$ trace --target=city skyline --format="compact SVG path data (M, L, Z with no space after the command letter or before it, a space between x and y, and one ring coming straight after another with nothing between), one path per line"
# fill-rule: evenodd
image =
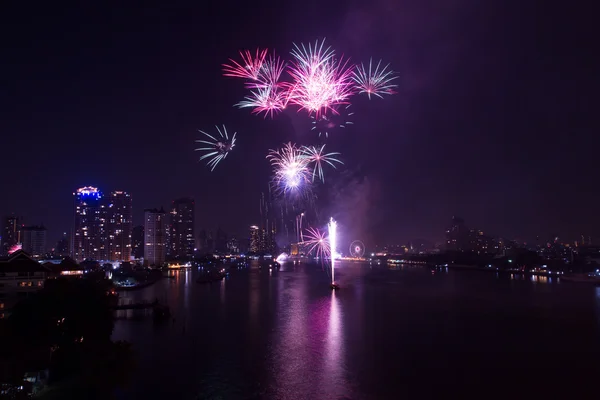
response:
M55 249L57 254L63 254L60 250L60 242L66 238L71 242L68 253L77 257L73 252L73 244L75 229L72 228L54 237L48 235L48 229L44 224L38 225L26 224L28 218L11 213L3 218L2 234L0 238L3 253L6 254L6 246L20 244L25 251L25 230L30 229L40 229L44 231L43 247L48 251ZM188 216L189 220L179 228L188 231L187 239L179 238L183 241L180 246L187 240L188 253L184 256L189 258L201 239L201 232L208 232L212 234L218 234L221 229L220 225L215 229L207 229L195 219L195 200L190 197L181 197L171 201L172 206L166 219L165 245L168 246L165 251L165 258L177 258L173 232L177 231L174 225L178 204L185 204L191 201L192 207ZM106 241L106 249L101 250L107 254L106 260L129 259L128 255L133 254L133 241L132 237L135 227L141 227L143 232L146 209L137 210L131 206L131 197L128 192L118 191L111 191L110 196L125 195L129 200L129 207L127 213L125 228L118 229L120 223L114 224L111 229L125 232L129 232L127 240L115 246L119 248L125 248L126 253L122 255L108 255L116 252L114 244L119 239L111 238L110 244L108 236L102 238ZM502 237L508 240L528 244L536 244L544 241L551 242L557 238L563 243L590 244L600 242L597 236L584 233L570 237L566 237L555 231L539 233L534 237L525 239L518 237L514 237L499 235L492 231L492 237ZM438 239L412 237L403 242L391 240L370 243L371 246L385 247L390 246L398 246L422 240L433 243L440 248L447 248L447 232L448 224L446 223L442 232L438 232ZM266 201L264 191L259 196L260 204L257 210L257 215L250 227L257 223L262 226L277 226L277 221L269 222L270 208L270 203ZM231 238L239 237L243 241L251 242L252 235L248 233L248 226L237 226ZM131 216L137 212L145 214L141 224L136 223ZM99 194L103 196L100 190L91 186L87 186L77 190L97 190ZM20 239L16 243L11 237L15 235ZM261 228L266 233L271 229ZM36 247L39 253L40 244ZM114 197L113 202L119 200ZM7 233L9 228L13 231ZM298 235L294 230L293 235Z
M354 122L342 131L328 132L327 147L340 152L344 164L327 177L327 187L317 200L323 213L356 230L350 235L369 242L406 241L416 236L442 242L448 216L457 215L500 236L527 239L553 231L564 237L598 236L600 192L593 187L594 149L590 144L598 124L584 105L593 98L597 66L593 52L580 51L593 36L586 32L589 14L575 7L567 9L549 3L540 14L535 7L457 0L427 4L377 0L373 4L311 5L297 8L280 2L266 13L244 5L244 19L232 20L231 12L191 7L181 14L192 18L178 21L175 13L156 13L154 22L164 29L154 30L141 10L126 4L116 15L113 27L95 22L96 14L79 15L81 10L49 7L25 20L6 21L4 36L13 38L2 67L11 101L6 102L2 119L3 149L21 149L3 152L0 165L3 171L15 171L8 194L0 197L0 213L26 215L28 223L47 225L50 241L69 229L69 192L84 185L127 190L138 201L133 218L138 225L144 207L168 206L174 197L187 196L197 199L196 218L205 229L222 229L239 235L258 222L256 200L266 190L271 171L263 152L289 141L318 140L308 118L288 110L267 121L231 107L245 93L237 81L222 77L221 65L243 48L268 47L287 57L293 44L322 38L355 62L380 56L398 75L398 94L383 101L362 99L353 104ZM235 150L211 173L194 151L199 131L220 124L237 133ZM211 40L201 39L236 21L236 32ZM64 29L81 33L47 40L46 34ZM585 21L557 31L557 20ZM271 25L258 28L248 21L271 17ZM21 163L24 153L32 160L45 160L43 171L37 162ZM32 185L29 177L41 174L45 177Z

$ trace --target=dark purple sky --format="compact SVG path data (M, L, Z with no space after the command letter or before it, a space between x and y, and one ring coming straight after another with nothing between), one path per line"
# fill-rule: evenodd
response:
M439 241L452 215L464 216L468 224L498 235L524 239L555 233L572 240L582 233L600 237L597 142L598 122L599 64L593 50L599 34L593 11L582 2L446 0L390 0L330 2L308 0L304 2L245 3L163 2L161 6L134 7L127 2L97 2L72 7L14 1L0 9L2 53L0 67L0 169L3 179L0 201L0 214L19 213L31 224L46 223L53 241L71 226L73 189L86 185L97 185L104 191L125 190L133 194L135 223L140 223L143 208L167 206L173 198L190 195L196 197L198 226L241 234L258 218L259 193L266 189L270 170L265 157L267 150L289 140L306 143L316 140L304 113L288 112L268 121L232 107L245 94L240 81L221 77L220 65L242 48L269 47L286 56L295 42L306 42L325 37L338 51L358 62L381 57L400 73L398 94L384 100L359 98L352 103L356 116L354 127L331 135L328 148L342 152L345 167L326 176L329 194L321 198L322 209L340 219L350 239L385 242L404 241L420 237ZM198 129L211 129L216 123L238 132L237 148L211 174L193 151Z

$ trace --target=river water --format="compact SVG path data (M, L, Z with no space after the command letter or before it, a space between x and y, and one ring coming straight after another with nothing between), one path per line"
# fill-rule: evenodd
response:
M472 271L433 271L420 267L391 268L354 263L341 264L336 271L336 279L343 287L337 292L330 291L328 274L316 265L284 263L280 270L259 269L256 265L232 272L227 279L210 285L196 283L197 270L176 271L176 279L163 279L149 288L124 294L133 301L158 299L169 304L176 318L163 326L155 326L151 318L121 319L116 322L113 339L133 342L138 363L133 380L122 398L157 399L407 399L440 397L500 398L544 395L595 398L600 368L600 290L586 284L574 284L551 279Z

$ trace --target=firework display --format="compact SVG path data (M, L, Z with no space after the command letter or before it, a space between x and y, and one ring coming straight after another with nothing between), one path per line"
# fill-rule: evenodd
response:
M270 150L267 158L270 162L273 168L273 183L281 192L286 193L293 191L299 191L315 182L317 175L321 181L325 181L323 169L324 165L328 165L336 169L335 163L342 164L344 163L336 157L341 154L337 152L325 153L325 149L326 145L316 146L298 146L290 142L286 144L281 148L276 150Z
M329 239L326 234L326 233L314 228L308 228L304 235L307 239L302 242L309 247L307 253L314 254L318 258L322 260L330 258L330 248Z
M273 167L273 184L284 193L301 190L305 186L310 185L311 181L310 177L309 160L305 155L302 149L291 143L287 143L280 149L270 151L267 157Z
M392 81L397 78L387 64L383 68L380 60L374 68L372 58L367 66L350 63L348 58L338 57L334 49L326 45L325 39L307 44L293 44L290 61L286 61L267 49L258 49L254 52L247 50L240 51L238 61L231 59L223 66L223 76L243 79L249 93L234 106L242 109L249 108L253 114L273 117L292 105L300 111L305 110L312 120L312 130L317 130L319 134L328 137L330 131L351 125L350 99L353 95L365 93L368 97L394 94ZM317 175L324 183L323 162L335 168L334 163L340 161L332 157L340 153L323 154L323 147L299 147L289 144L278 150L271 150L267 157L274 167L274 182L285 193L296 190L308 184L309 171L308 164L314 164L311 183ZM212 172L217 164L226 157L235 145L235 133L230 141L224 126L224 134L218 129L220 139L216 138L202 131L211 141L196 141L209 145L195 150L207 152L199 160L210 158L208 164Z
M352 119L354 112L350 111L351 104L348 104L341 107L334 107L333 112L329 114L322 114L318 116L312 115L310 117L312 121L312 126L311 130L316 130L320 136L323 135L328 138L329 132L337 128L346 128L346 126L353 124Z
M360 93L366 93L370 99L372 95L382 98L384 94L390 95L395 93L393 89L398 85L391 84L391 82L398 77L393 75L393 71L388 70L389 64L380 69L381 63L381 59L377 64L377 65L373 70L372 58L369 62L368 70L364 65L357 66L353 74L353 79L355 83L355 88Z
M342 105L350 105L349 99L356 94L366 93L369 98L373 95L381 98L386 94L393 94L396 86L391 83L396 77L388 65L381 67L381 61L374 67L371 59L366 69L363 63L359 65L350 63L348 58L337 57L335 50L325 44L325 39L311 44L294 44L291 53L291 60L287 63L273 53L267 57L268 50L257 49L254 55L249 51L240 51L241 63L230 59L230 64L223 64L223 76L242 78L251 92L244 100L235 105L242 108L253 107L253 113L273 116L278 112L283 110L290 104L297 106L298 110L305 110L318 121L323 116L337 113L336 108ZM284 70L286 75L284 80Z
M375 64L371 58L367 65L351 63L349 58L338 56L333 48L327 45L324 39L307 44L293 44L289 60L283 59L267 49L258 49L254 52L244 50L239 52L239 58L222 65L224 76L242 79L248 93L234 106L241 109L249 109L254 114L272 118L288 109L307 114L311 121L311 131L318 131L318 136L328 138L330 132L353 125L352 96L366 94L369 100L373 97L382 98L395 93L394 80L398 78L391 69L380 61ZM306 210L312 211L318 221L320 218L313 202L317 195L312 186L326 183L324 170L330 167L335 168L344 164L339 158L340 152L325 152L326 144L297 144L289 142L276 149L269 150L266 157L272 168L272 179L270 188L281 197L281 222L289 238L288 225L284 221L284 213L296 215L296 242L307 246L308 252L323 260L331 260L331 289L338 289L339 285L335 281L335 264L338 235L336 221L331 217L324 232L310 227L304 234L302 224ZM217 127L217 135L199 131L207 138L195 141L204 145L196 150L203 152L200 160L208 159L207 165L212 172L220 161L226 158L235 145L236 133L230 138L224 125L222 130ZM364 254L364 243L355 240L350 247L350 254L359 258Z
M268 86L258 86L254 89L250 91L250 95L246 96L242 101L236 104L237 107L242 108L252 108L252 113L259 114L264 113L265 119L269 114L272 118L274 114L279 112L284 109L287 102L286 94L271 86L267 85Z
M212 172L219 162L227 157L228 153L234 148L236 139L236 132L234 132L230 140L225 124L222 131L218 126L215 126L219 135L216 137L203 131L199 131L211 140L196 140L196 143L201 143L207 147L201 147L194 150L204 152L207 154L202 155L199 160L209 159L207 164L211 169Z
M294 59L288 71L292 79L289 91L290 102L305 110L318 116L331 110L333 106L346 103L354 91L352 77L353 66L348 64L348 60L344 61L342 57L336 61L334 51L329 48L324 49L324 40L320 44L316 41L314 49L310 44L307 49L304 45L298 46L294 44L295 49L291 53Z
M308 165L313 164L312 181L313 183L317 174L323 183L325 181L323 171L323 164L327 164L336 169L335 163L343 164L344 163L335 157L336 156L341 154L337 152L327 153L324 152L326 144L319 147L315 146L303 146L300 150L304 158L308 160Z
M267 53L267 49L261 50L257 48L255 56L252 55L250 51L240 51L240 55L242 60L241 64L232 59L230 59L231 64L223 64L223 68L224 76L237 77L253 81L257 81L263 67L264 60Z

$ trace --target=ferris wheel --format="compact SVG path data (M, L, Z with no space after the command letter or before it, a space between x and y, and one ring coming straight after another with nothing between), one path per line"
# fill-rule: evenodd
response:
M350 255L355 258L361 258L364 256L365 250L365 246L363 242L359 240L354 240L350 245L349 252L350 250Z

